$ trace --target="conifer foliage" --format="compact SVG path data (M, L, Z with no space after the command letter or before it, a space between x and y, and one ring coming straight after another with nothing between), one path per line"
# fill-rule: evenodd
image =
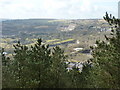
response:
M115 88L120 89L120 19L116 19L115 17L110 14L109 16L107 12L106 14L107 15L103 17L108 23L110 25L111 29L111 34L110 36L106 36L105 34L106 41L96 41L97 47L93 48L92 46L91 48L93 51L93 57L94 57L92 61L94 66L93 69L92 71L91 69L91 77L89 78L93 78L92 81L93 79L92 83L92 87L97 87L101 88L99 87L106 88Z
M3 54L2 55L4 71L3 72L3 88L7 87L22 88L35 88L54 87L52 88L59 87L64 87L64 85L62 81L62 74L63 76L66 69L65 58L64 52L58 47L55 47L53 50L53 52L49 47L49 45L46 45L42 44L42 40L40 39L38 39L36 44L34 46L28 47L24 45L20 45L22 44L19 42L15 45L14 44L15 51L14 49L13 60L11 60L11 61L6 58L4 54ZM11 84L11 80L9 83L8 80L12 79L13 82ZM9 67L7 66L5 65L9 65ZM9 73L7 69L9 69ZM9 74L9 76L5 76L8 75ZM9 61L11 62L6 62ZM4 72L5 70L6 72ZM3 53L3 50L2 52Z

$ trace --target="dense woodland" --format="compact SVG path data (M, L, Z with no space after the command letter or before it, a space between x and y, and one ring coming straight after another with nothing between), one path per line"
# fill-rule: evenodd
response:
M1 50L3 69L2 71L3 75L3 88L111 88L120 89L120 38L120 20L115 18L115 17L106 13L106 15L104 18L109 24L111 28L111 35L107 36L106 34L105 37L106 41L96 41L97 47L95 47L91 46L92 51L93 59L87 60L89 61L82 66L84 66L82 72L79 72L78 68L73 68L73 70L67 71L67 65L65 62L67 61L67 57L68 56L64 55L64 50L57 46L52 49L48 47L50 46L48 45L42 44L42 40L38 39L36 44L35 44L30 47L23 45L18 41L18 42L14 47L14 51L13 58L6 57L4 53L4 49Z

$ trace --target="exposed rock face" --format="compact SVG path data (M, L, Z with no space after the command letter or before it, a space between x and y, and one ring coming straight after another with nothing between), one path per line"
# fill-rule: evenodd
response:
M76 24L71 24L67 25L63 25L59 26L59 30L62 31L72 31L76 28Z

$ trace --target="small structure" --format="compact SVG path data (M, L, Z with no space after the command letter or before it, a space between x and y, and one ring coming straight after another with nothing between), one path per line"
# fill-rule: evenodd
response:
M76 42L78 45L80 43L78 39Z
M83 50L83 48L75 48L72 50L78 51Z
M98 47L98 45L96 44L92 45L95 47Z
M7 52L3 52L4 56L5 55L9 54Z
M68 71L68 72L74 68L78 68L80 73L81 71L82 73L83 66L83 62L69 62L68 67L66 68Z

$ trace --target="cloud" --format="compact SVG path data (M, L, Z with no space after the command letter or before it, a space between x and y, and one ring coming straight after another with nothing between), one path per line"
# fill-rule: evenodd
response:
M102 17L105 13L107 11L113 14L115 14L116 17L117 15L117 2L120 0L1 0L0 3L0 18L53 18L64 19L81 18L102 18Z

